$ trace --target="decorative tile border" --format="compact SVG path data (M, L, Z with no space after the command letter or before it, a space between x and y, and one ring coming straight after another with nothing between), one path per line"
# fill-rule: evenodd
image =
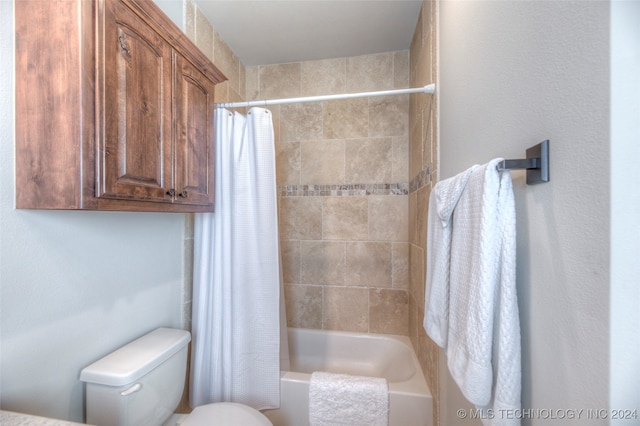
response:
M432 179L431 174L432 174L431 165L429 165L413 178L409 184L405 183L379 184L345 184L309 185L279 185L277 189L279 197L321 196L357 196L380 195L406 195L416 191L426 185L431 183Z
M281 197L302 196L357 196L380 195L408 195L410 186L406 183L395 183L393 184L347 184L325 185L284 185L278 186L278 193Z
M409 185L409 192L412 193L416 191L426 185L431 184L431 166L430 164L425 167L421 172L412 179Z

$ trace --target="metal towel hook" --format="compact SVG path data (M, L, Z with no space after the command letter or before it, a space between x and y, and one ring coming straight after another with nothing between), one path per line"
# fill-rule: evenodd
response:
M549 173L549 140L546 140L526 150L526 159L509 159L501 161L496 167L498 171L524 169L526 169L526 183L530 185L549 182L550 178Z

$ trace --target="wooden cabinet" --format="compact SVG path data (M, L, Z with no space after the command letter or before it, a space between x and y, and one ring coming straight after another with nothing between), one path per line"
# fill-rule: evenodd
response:
M16 202L18 208L124 210L186 212L213 211L214 136L213 125L215 85L226 79L215 67L158 8L151 0L49 0L22 0L16 3Z
M213 160L213 145L207 144L198 144L199 140L214 140L213 125L214 120L212 107L214 91L214 87L206 77L188 61L177 55L176 60L174 111L175 119L175 138L174 185L178 203L206 205L213 204Z
M172 156L173 146L172 123L172 68L173 50L169 43L151 28L131 9L119 1L106 1L103 24L98 36L99 44L104 50L98 57L98 78L99 110L105 112L99 140L98 159L99 181L97 197L128 200L143 200L157 202L171 202L171 197L165 193L172 187Z

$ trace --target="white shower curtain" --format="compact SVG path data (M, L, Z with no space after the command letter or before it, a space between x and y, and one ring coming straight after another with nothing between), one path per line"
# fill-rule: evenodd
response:
M274 138L271 114L267 109L252 108L246 116L222 109L216 110L215 212L211 214L197 214L195 218L194 241L194 265L191 380L190 385L190 402L193 407L213 402L223 401L244 403L257 409L276 408L280 405L280 362L281 330L286 337L286 327L281 327L281 272L279 254Z

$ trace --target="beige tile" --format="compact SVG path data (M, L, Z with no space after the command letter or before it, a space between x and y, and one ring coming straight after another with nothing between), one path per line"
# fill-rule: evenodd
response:
M422 107L422 103L418 101L418 97L417 94L411 94L409 97L409 135L415 130L415 125L421 125L422 117L421 109Z
M368 98L356 98L358 99L341 100L325 102L324 106L323 125L323 135L325 139L363 138L368 136Z
M208 20L196 5L195 10L195 42L197 46L209 59L213 61L214 46L213 45L213 28Z
M369 327L368 314L368 294L369 290L367 288L347 287L324 287L324 293L323 316L323 329L362 332L367 332Z
M392 165L393 155L392 138L369 138L367 139L353 139L345 141L345 182L352 183L390 183L392 175Z
M274 139L276 144L280 144L282 139L280 129L280 116L281 116L280 112L281 108L280 105L269 106L268 110L272 112L272 119L274 130Z
M281 240L280 243L282 270L283 282L289 284L297 284L301 282L300 277L300 240Z
M429 117L429 131L426 135L425 149L429 149L431 152L430 160L428 164L430 164L433 169L437 168L438 156L438 120L436 116L436 108L438 104L435 96L434 96L429 106L430 110Z
M417 356L418 335L417 337L418 325L419 323L417 319L416 308L416 302L410 293L409 296L409 314L408 335L413 345Z
M429 197L430 191L428 186L424 186L417 191L417 201L416 209L417 207L416 221L417 245L423 249L426 249L427 228L428 208Z
M227 84L228 90L227 102L239 102L244 100L235 90L228 85ZM242 114L246 115L248 109L244 108L236 108L235 111L237 111Z
M182 329L189 331L193 330L192 329L192 302L191 301L183 303L182 308L182 322L183 324Z
M214 99L214 103L219 103L230 102L229 87L229 82L225 81L220 83L215 86Z
M434 425L439 423L439 411L438 356L440 352L436 345L426 335L422 326L424 299L424 251L417 245L421 245L426 233L422 225L428 213L426 203L431 185L429 183L424 189L412 194L410 205L411 238L414 243L411 248L410 321L410 335L428 385L433 390L434 404ZM410 178L424 169L429 168L434 179L437 173L437 161L438 155L436 95L416 94L411 97L411 108ZM429 84L435 82L437 74L437 41L435 35L436 13L437 5L432 1L424 0L421 12L411 45L410 54L410 85L415 86Z
M266 65L260 67L260 91L262 99L273 99L295 97L300 96L300 63L288 63L286 64Z
M432 169L437 170L438 166L438 156L439 142L438 137L437 100L434 95L432 106L434 110L430 117L431 121L430 123L431 133L429 136L429 143L431 150L431 165Z
M277 143L275 147L276 153L276 163L277 185L298 185L300 182L300 142L286 142L282 143Z
M409 95L394 95L375 97L369 99L369 137L394 136L408 135Z
M412 342L429 388L437 391L438 387L438 367L440 361L446 364L446 360L439 361L440 348L429 338L421 324L424 312L419 305L411 307L415 314L415 322L416 326L415 337L412 337ZM410 303L413 304L413 299ZM434 398L437 396L434 393Z
M378 333L402 335L408 335L409 331L409 306L408 295L405 290L381 289L372 289L369 290L370 305L369 309L370 325L370 333Z
M423 3L421 13L422 21L422 25L424 29L424 33L427 34L432 31L434 18L435 7L432 0L424 0Z
M402 289L406 290L409 289L410 273L409 262L409 243L405 242L399 242L397 243L392 243L392 287L396 289Z
M419 15L410 46L410 66L410 79L412 83L417 83L417 77L416 77L418 69L419 57L423 51L424 44L423 29L423 10L421 10Z
M334 59L326 59L322 60L301 62L301 96L314 96L346 93L346 58L336 58Z
M234 91L239 92L240 84L240 77L239 73L240 63L239 59L233 52L224 40L220 36L215 30L213 35L214 51L214 63L227 78L230 86Z
M312 103L287 104L281 105L280 127L281 135L280 137L281 141L291 141L318 140L322 139L323 131L323 109L321 103L314 102Z
M287 322L287 326L292 327L318 329L322 328L323 290L322 286L300 285L285 285L285 299Z
M246 66L239 59L239 88L238 92L244 100L245 98L246 100L246 84L247 80L246 75Z
M423 125L422 134L423 153L422 166L423 169L428 165L432 164L432 158L431 139L433 131L431 127L434 121L433 117L434 113L433 106L433 97L428 100L423 111L422 116L423 116L422 121Z
M428 345L428 338L424 332L418 328L417 333L416 339L417 345L416 344L417 349L416 354L421 365L427 375L431 375L433 368L430 361L431 357L430 349ZM436 372L437 370L437 364L436 366Z
M417 62L417 78L420 83L425 85L428 84L435 83L434 77L432 72L433 50L433 34L427 27L423 33L424 38L422 50Z
M353 196L345 197L336 196L332 197L324 197L323 208L323 240L364 240L368 238L368 205L366 197L359 197Z
M392 137L392 173L391 182L396 183L409 183L409 138L407 134L405 136Z
M185 25L185 33L189 39L195 43L196 41L196 6L193 0L184 0L184 11L185 15L184 19Z
M376 241L408 241L408 222L408 195L383 195L381 196L369 196L369 239Z
M251 101L256 100L260 100L260 81L259 76L260 66L251 66L245 68L245 96L246 100Z
M412 244L410 247L410 294L418 301L424 301L425 295L425 255L424 250Z
M384 287L388 288L392 287L392 262L391 244L383 242L348 242L346 246L346 284L352 286L379 287Z
M393 53L379 53L381 54L366 55L347 58L347 92L359 92L368 91L387 90L393 88Z
M301 283L306 284L340 286L345 284L345 243L341 242L319 241L300 241Z
M191 324L192 303L193 287L193 278L194 248L193 229L194 231L193 214L187 214L185 218L185 224L184 231L185 237L183 241L183 276L182 293L183 323L186 330L191 330Z
M193 239L194 237L194 225L195 217L193 213L189 213L184 215L184 226L183 230L185 239Z
M345 162L344 141L340 140L325 140L323 141L305 141L301 142L300 151L300 184L340 184L345 182Z
M411 85L415 87L427 85L436 82L435 77L432 71L432 55L433 51L432 47L432 43L435 37L431 37L431 33L428 27L424 29L424 19L429 19L422 11L411 43L410 54L410 79ZM416 97L420 103L424 103L431 95L425 94L417 94Z
M434 406L438 396L438 364L443 361L446 366L446 360L438 360L440 349L426 334L422 326L422 321L424 314L420 303L416 303L414 299L410 297L410 315L409 313L410 323L409 327L410 331L409 335L428 386L432 391L434 399Z
M421 120L415 127L412 131L410 136L409 143L410 143L409 150L409 178L410 180L414 178L419 174L422 169L423 152L422 151L423 147L422 138L422 131Z
M298 239L309 240L319 240L322 236L322 200L318 197L280 197L279 202L279 219L280 235L282 239L294 240Z
M185 266L183 270L183 286L182 299L183 303L186 302L190 302L192 299L193 285L193 274L194 252L194 239L185 239L183 242L183 261Z
M409 50L404 50L402 51L394 52L393 58L394 62L394 88L405 88L409 87Z
M421 113L423 106L433 95L427 94L422 93L410 94L410 119L413 120L419 119L421 117ZM412 80L409 84L413 87L425 86L423 85L428 84L421 81L417 81Z
M417 192L413 191L408 196L408 222L409 226L408 230L409 235L408 241L413 244L417 244L418 239L417 234Z

